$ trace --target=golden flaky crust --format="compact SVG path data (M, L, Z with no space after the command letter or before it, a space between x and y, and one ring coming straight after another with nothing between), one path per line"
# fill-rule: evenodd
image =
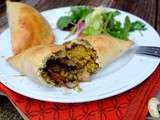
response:
M134 43L130 40L126 40L128 41L118 39L110 36L108 35L97 35L95 36L82 36L78 39L80 40L84 40L88 41L95 50L96 50L98 58L97 62L99 63L100 67L104 67L106 65L110 63L117 58L124 54L133 44Z
M26 49L33 46L38 45L43 45L53 43L54 39L54 37L51 26L49 24L44 18L37 10L30 6L26 4L18 2L13 2L7 1L7 8L8 20L11 32L12 45L12 49L14 54L17 54Z
M45 65L46 61L52 54L53 53L54 53L60 50L64 49L64 46L60 45L39 45L41 46L36 46L28 49L24 51L19 54L8 58L7 61L11 66L19 71L23 74L28 76L34 79L38 79L37 80L41 81L41 83L46 83L41 77L39 71L40 73L39 69L41 68Z

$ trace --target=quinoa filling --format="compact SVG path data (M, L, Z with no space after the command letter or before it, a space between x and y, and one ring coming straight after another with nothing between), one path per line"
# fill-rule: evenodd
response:
M47 61L45 66L46 67L42 68L41 75L47 82L55 85L56 86L66 86L72 88L76 86L77 86L80 81L85 81L89 80L89 76L94 73L96 72L99 67L99 66L96 62L97 57L96 55L96 51L91 48L88 48L83 45L80 44L80 45L73 43L70 47L66 47L66 49L53 54Z

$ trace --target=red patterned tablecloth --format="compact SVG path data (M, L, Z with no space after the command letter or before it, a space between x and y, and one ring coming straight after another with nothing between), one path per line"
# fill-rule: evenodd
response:
M155 72L146 80L143 83L136 87L122 94L109 98L92 102L85 103L71 104L56 103L46 102L41 101L32 99L18 94L12 91L2 84L0 84L0 90L5 93L13 104L30 120L144 120L148 112L147 108L147 104L150 97L154 96L160 88L160 68L157 68Z

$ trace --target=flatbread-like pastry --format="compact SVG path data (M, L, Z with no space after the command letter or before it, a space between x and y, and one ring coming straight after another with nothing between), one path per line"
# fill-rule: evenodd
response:
M26 49L33 46L38 45L42 45L49 44L53 43L54 39L54 37L51 26L49 24L45 19L37 10L30 6L26 4L18 2L15 2L7 1L7 9L8 21L11 33L12 50L14 54L17 54Z
M41 69L45 67L47 65L45 65L47 61L52 55L54 53L63 49L64 49L64 46L58 45L38 45L40 46L35 46L25 50L18 54L14 56L8 58L7 60L11 65L11 66L15 68L23 74L28 76L34 79L34 80L38 80L42 83L47 83L47 79L46 81L42 78L41 73Z
M129 40L127 41L118 40L115 38L109 36L103 35L99 35L97 36L91 36L81 37L71 41L67 42L62 45L37 46L30 48L19 54L15 56L11 57L7 60L13 67L17 69L24 74L40 80L49 85L62 86L66 86L70 88L72 88L78 85L80 81L84 81L89 80L90 76L98 71L99 68L101 68L110 63L117 58L125 53L130 47L133 43L133 42Z
M129 40L123 40L113 37L109 35L97 35L95 36L84 36L79 38L79 40L88 41L95 50L97 52L98 60L97 60L100 66L100 67L104 67L106 65L110 63L122 55L134 44L133 41Z

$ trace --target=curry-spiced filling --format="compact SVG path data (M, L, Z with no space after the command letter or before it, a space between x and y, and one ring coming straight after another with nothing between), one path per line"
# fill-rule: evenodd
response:
M71 47L66 47L66 49L62 51L60 51L54 54L47 60L45 68L43 68L41 74L44 79L49 83L53 84L56 86L66 86L72 88L77 86L80 81L84 81L89 80L89 76L94 73L96 72L99 67L99 66L96 62L97 57L96 54L95 50L94 50L91 48L87 48L83 45L79 45L74 43L74 44L71 45Z

